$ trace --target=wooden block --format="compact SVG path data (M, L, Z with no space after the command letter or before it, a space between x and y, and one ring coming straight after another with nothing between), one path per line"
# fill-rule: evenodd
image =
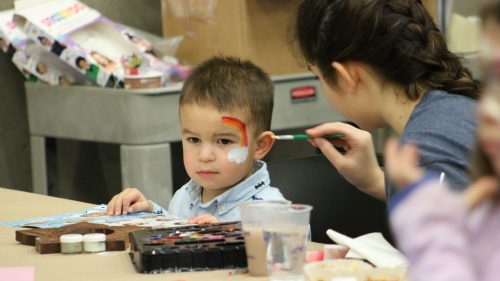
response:
M21 244L35 246L37 251L41 254L58 253L60 252L60 246L59 237L64 234L77 234L100 233L106 234L106 251L121 251L126 249L129 244L129 233L138 230L148 229L151 227L137 226L109 226L101 224L95 224L84 222L73 224L58 228L34 229L25 229L16 231L16 241L20 242Z

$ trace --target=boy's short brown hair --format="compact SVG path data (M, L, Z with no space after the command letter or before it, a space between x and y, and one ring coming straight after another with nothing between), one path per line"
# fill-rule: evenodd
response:
M229 111L237 109L242 109L247 110L250 122L253 122L256 129L256 135L264 131L270 130L274 100L274 86L268 74L259 67L247 60L242 60L235 57L215 56L201 63L186 80L182 89L180 97L180 106L187 104L195 104L205 106L211 106L220 111Z

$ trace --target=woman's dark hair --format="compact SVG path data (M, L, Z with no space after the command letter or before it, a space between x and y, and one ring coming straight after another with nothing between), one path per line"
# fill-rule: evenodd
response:
M415 100L429 89L437 89L477 99L479 92L479 85L474 82L470 73L462 64L459 57L448 50L445 39L420 1L414 0L303 0L298 10L295 34L300 50L307 62L317 66L327 81L334 83L336 75L331 62L357 61L367 64L379 73L383 79L404 87L408 99Z

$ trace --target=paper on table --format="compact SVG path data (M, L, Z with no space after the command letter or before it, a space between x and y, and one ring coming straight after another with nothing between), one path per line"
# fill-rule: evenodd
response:
M0 267L0 280L22 281L33 281L35 280L34 275L34 267L30 266L32 267Z
M353 257L352 251L359 257L367 260L378 267L392 267L407 266L407 261L403 254L396 249L385 240L381 233L371 233L358 237L354 239L332 230L330 228L327 232L328 237L338 244L344 245L349 247L350 251L346 257Z
M148 226L154 228L162 228L184 226L188 225L186 220L181 218L175 217L168 214L158 214L142 212L130 213L126 215L112 216L108 216L106 211L107 205L102 204L95 207L75 212L72 212L45 217L27 219L15 221L0 222L0 226L17 227L50 228L56 228L75 223L84 222L99 224L104 224L110 226L118 226L129 225Z

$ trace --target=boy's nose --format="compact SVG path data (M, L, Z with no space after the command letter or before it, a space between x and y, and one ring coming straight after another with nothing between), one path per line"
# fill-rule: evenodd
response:
M208 162L216 160L215 159L215 154L213 149L211 145L203 145L200 150L198 157L200 161L204 162Z

